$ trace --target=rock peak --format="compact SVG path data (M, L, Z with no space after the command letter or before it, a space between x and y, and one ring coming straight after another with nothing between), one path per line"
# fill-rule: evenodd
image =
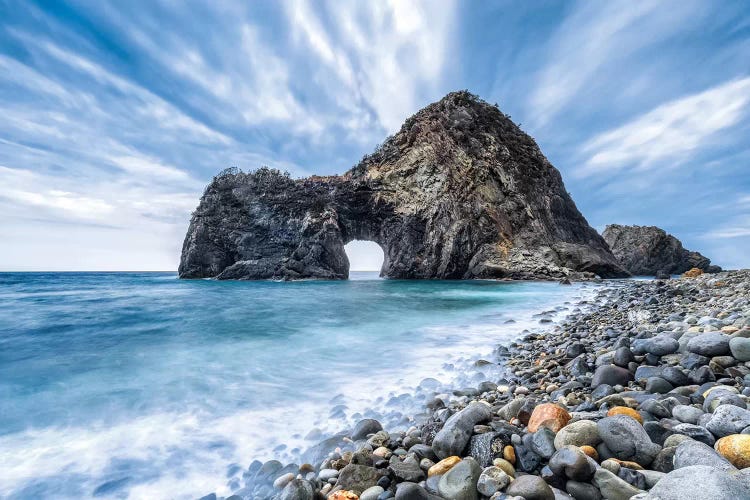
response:
M216 178L206 190L194 215L184 243L180 271L181 277L209 277L250 279L347 278L349 264L342 246L353 239L376 241L384 250L383 276L394 278L431 278L454 279L481 278L556 279L572 276L626 276L601 237L589 226L565 190L560 174L542 154L535 142L498 109L465 90L452 93L412 115L395 134L343 176L316 176L295 180L265 168L250 174L232 172Z

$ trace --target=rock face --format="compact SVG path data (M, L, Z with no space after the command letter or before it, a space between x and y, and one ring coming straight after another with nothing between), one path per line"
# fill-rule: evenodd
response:
M675 274L681 274L693 268L698 268L706 272L719 272L722 268L710 264L710 260L697 252L686 250L678 239L655 226L625 226L613 224L607 226L602 234L614 255L627 271L634 275L654 275L658 273Z
M346 279L349 266L343 245L355 239L378 242L385 254L381 275L388 278L443 279L500 278L531 279L557 279L580 273L605 277L627 276L601 237L587 223L564 188L560 174L539 151L538 145L501 111L467 92L455 92L419 111L373 153L344 175L295 179L265 167L250 174L229 170L219 175L208 185L192 218L183 246L179 273L181 278L258 279Z

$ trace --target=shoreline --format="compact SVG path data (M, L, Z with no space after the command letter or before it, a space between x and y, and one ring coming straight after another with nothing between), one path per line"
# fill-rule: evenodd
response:
M528 333L506 347L494 348L509 375L504 380L482 382L475 389L455 389L452 397L427 402L427 420L403 433L388 434L377 421L365 419L352 431L343 431L324 444L338 449L324 458L324 446L319 446L318 460L301 466L273 461L252 463L244 475L246 485L227 498L331 499L442 498L515 498L524 487L530 488L522 498L650 498L648 490L664 488L674 480L666 475L674 469L715 462L723 483L715 487L735 488L742 498L750 498L750 470L742 472L710 447L718 440L746 442L741 428L725 436L711 421L717 407L720 413L746 411L750 379L750 367L731 356L730 339L750 337L750 271L734 271L670 280L616 280L595 288L589 303L586 299L571 305L570 315L544 333ZM700 342L687 340L723 328L727 331L706 338L719 343L712 358L697 353ZM608 431L626 440L631 448L620 450ZM575 429L588 431L590 444L584 444L575 435ZM561 435L573 434L576 447L564 447ZM702 394L716 385L713 399ZM746 467L741 457L728 458ZM677 418L671 412L679 406Z

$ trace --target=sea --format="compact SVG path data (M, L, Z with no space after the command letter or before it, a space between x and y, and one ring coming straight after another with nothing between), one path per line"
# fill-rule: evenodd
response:
M406 429L418 422L426 401L438 394L503 378L503 367L497 364L495 348L519 338L526 331L545 330L571 312L578 301L592 297L596 284L563 285L539 282L383 280L371 272L353 272L349 281L247 281L179 280L174 273L0 273L0 499L54 498L193 499L212 492L225 496L242 486L242 473L255 459L302 463L318 443L364 418L377 418L389 429Z

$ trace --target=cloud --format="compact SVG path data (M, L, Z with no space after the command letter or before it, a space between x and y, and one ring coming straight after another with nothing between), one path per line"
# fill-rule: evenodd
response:
M686 1L679 5L651 0L632 2L625 0L614 0L606 2L578 2L548 42L546 62L540 71L527 105L533 128L541 128L549 124L551 120L573 103L580 106L586 99L585 94L602 82L607 82L622 61L645 48L652 46L698 22L708 10L698 2ZM629 87L620 81L618 90L625 93Z
M728 81L699 93L679 98L661 105L624 125L596 136L585 144L581 151L587 160L575 173L580 176L604 173L608 174L629 167L640 170L661 166L663 160L679 160L689 154L709 144L714 138L716 133L736 125L746 114L750 96L750 77Z
M437 94L451 54L450 44L456 17L456 3L451 0L437 2L395 1L371 3L349 2L329 2L326 9L313 9L307 0L299 0L286 3L287 22L291 31L296 50L308 52L307 57L315 58L315 74L327 96L343 112L344 120L351 132L365 133L369 137L382 132L394 133L406 118L428 99L443 97Z

